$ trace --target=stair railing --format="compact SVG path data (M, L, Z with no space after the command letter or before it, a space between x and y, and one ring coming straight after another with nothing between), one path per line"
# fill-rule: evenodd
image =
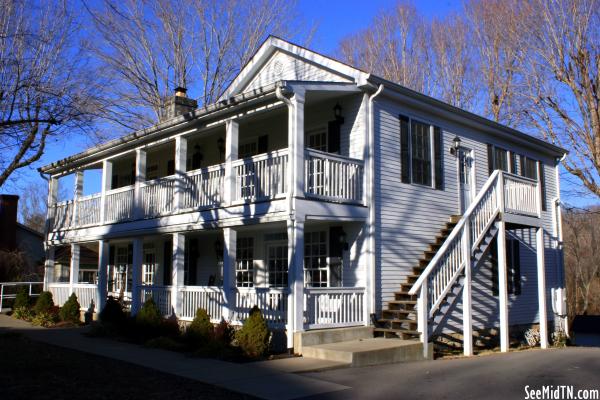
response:
M473 254L504 207L504 179L502 171L496 170L491 175L445 241L410 290L408 294L415 295L419 293L417 308L418 327L424 347L424 351L427 356L428 330L428 323L452 288L465 268L467 261L471 262Z

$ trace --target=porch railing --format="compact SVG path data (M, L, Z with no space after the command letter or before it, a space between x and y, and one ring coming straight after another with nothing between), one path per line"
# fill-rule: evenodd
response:
M173 176L166 177L144 182L140 184L141 193L143 214L145 218L151 218L169 213L173 210L173 200L175 181Z
M105 216L105 222L117 222L129 220L133 218L134 204L134 186L128 186L111 190L106 193Z
M74 200L70 200L68 201L64 201L54 204L52 212L53 220L52 226L53 230L64 229L71 227L73 224Z
M305 313L306 329L354 326L362 325L366 324L365 318L364 305L365 288L361 288L340 287L338 288L305 288L304 293Z
M208 208L218 206L221 202L221 194L223 193L224 171L223 164L188 172L184 178L183 187L183 199L182 208L187 209Z
M339 202L362 203L363 186L364 161L310 149L305 151L305 188L306 196L324 200Z
M48 285L48 289L52 294L54 304L60 307L66 302L71 293L71 287L69 283L51 283Z
M233 166L235 172L236 186L235 200L244 201L253 201L274 198L287 192L286 174L288 162L288 150L284 149L234 161Z
M30 297L36 297L40 294L43 287L43 282L0 282L0 313L5 305L6 305L5 300L14 300L19 291L21 287L25 287Z
M505 208L506 212L531 216L538 216L539 207L538 206L539 197L537 189L537 182L533 179L528 178L512 174L504 173L504 185L505 195L504 193Z
M276 326L281 326L285 325L287 318L287 293L287 289L269 288L236 288L235 299L235 306L234 321L242 322L247 319L251 310L254 306L258 306L261 311L263 316L269 325Z
M92 225L100 223L101 207L101 194L99 193L77 198L76 225L79 226L83 226Z
M61 308L73 292L76 294L81 310L86 311L93 307L94 311L98 304L97 289L97 284L85 284L79 283L72 285L69 283L51 283L48 285L48 289L52 294L54 304Z
M168 316L174 313L171 300L171 296L172 286L152 286L142 285L140 288L140 300L142 304L151 297L163 316Z
M224 301L224 292L222 287L210 286L186 286L179 289L183 295L181 313L180 318L184 320L192 320L195 316L197 309L201 308L205 309L213 322L219 322L222 316Z

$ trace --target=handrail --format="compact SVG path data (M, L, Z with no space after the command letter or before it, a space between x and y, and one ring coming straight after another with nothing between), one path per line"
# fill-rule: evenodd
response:
M105 194L106 195L114 194L124 192L131 190L134 190L135 186L136 185L128 185L119 188L111 189L106 191Z
M281 149L265 153L263 153L250 157L243 158L232 161L232 166L234 167L246 164L251 164L255 162L264 160L277 158L284 155L288 154L288 148L283 148L285 149Z
M501 170L495 170L490 176L474 200L468 208L441 247L414 284L409 291L409 295L415 295L429 275L436 266L445 253L452 242L458 236L466 222L470 217L488 191L498 179L499 175L503 173Z
M305 151L306 154L340 161L354 163L360 165L364 165L364 160L349 157L323 151L310 148L306 148Z
M217 164L205 167L199 168L192 170L186 172L185 175L189 176L193 176L205 173L213 172L221 170L225 168L225 163L220 163L222 164Z

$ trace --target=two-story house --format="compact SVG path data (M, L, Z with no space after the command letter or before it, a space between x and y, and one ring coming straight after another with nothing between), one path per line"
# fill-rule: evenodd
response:
M465 355L473 352L473 329L499 328L502 351L508 349L508 326L539 324L544 348L548 343L548 321L562 321L554 313L563 289L558 166L566 151L551 144L457 108L276 37L269 37L216 103L199 108L182 87L166 102L165 117L159 124L106 143L41 168L50 178L45 285L59 304L73 291L85 308L101 309L108 295L120 296L134 314L150 295L165 314L191 321L198 306L207 309L213 320L243 321L252 306L258 305L273 328L286 332L288 347L294 346L292 333L315 329L373 325L377 335L420 339L427 356L431 337L444 331L463 334ZM73 178L73 199L56 202L57 184ZM84 196L88 174L101 174L101 191ZM82 248L98 255L97 263L80 275ZM60 251L67 255L61 269L54 257ZM57 282L58 271L69 277L67 282Z

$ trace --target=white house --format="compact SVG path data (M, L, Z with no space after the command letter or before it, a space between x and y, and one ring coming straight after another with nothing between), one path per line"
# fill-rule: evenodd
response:
M375 324L375 335L421 339L426 355L431 337L447 330L465 333L464 354L473 353L472 330L498 326L503 350L508 348L508 326L539 324L544 348L548 342L548 321L554 321L563 285L558 164L565 151L558 147L408 89L279 38L269 37L216 103L198 109L181 87L166 105L165 117L161 123L40 168L50 179L45 285L60 304L72 290L86 309L93 301L97 310L102 307L108 294L122 296L135 314L144 300L152 295L166 315L175 314L179 319L190 320L199 306L207 309L213 320L242 321L255 303L261 308L272 327L286 332L288 347L294 346L292 332ZM82 247L98 251L97 274L79 274ZM70 254L68 282L58 283L54 255L59 248ZM71 174L76 178L73 199L57 203L57 181ZM101 170L101 192L84 196L86 174Z

